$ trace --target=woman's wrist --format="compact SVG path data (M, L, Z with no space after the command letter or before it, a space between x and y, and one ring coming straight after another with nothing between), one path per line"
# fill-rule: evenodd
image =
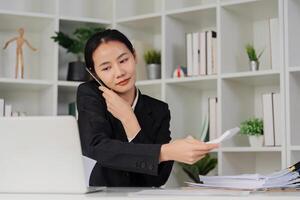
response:
M166 143L168 144L163 144L161 147L159 159L159 162L169 161L172 160L171 147L172 144L170 143Z

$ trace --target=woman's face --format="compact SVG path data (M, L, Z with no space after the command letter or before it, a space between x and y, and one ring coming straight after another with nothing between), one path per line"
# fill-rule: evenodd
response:
M126 46L126 45L121 42L117 41L110 41L101 44L93 53L92 57L94 62L95 72L99 77L106 85L108 87L118 93L126 93L131 89L135 87L136 75L136 58Z

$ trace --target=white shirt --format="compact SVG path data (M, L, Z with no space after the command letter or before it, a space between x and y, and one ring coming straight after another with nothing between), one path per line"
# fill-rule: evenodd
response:
M132 106L131 106L134 111L136 106L136 105L138 101L139 96L139 92L137 88L136 90L136 95L134 100ZM131 142L135 137L130 138L128 137L127 137L129 142Z

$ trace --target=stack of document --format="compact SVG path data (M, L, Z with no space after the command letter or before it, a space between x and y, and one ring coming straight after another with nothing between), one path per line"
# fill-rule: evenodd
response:
M231 176L199 176L201 183L196 183L186 182L190 186L198 187L213 188L224 188L231 189L254 190L260 190L278 188L300 188L300 175L299 177L300 169L300 161L298 163L286 169L266 175L254 174L246 174Z

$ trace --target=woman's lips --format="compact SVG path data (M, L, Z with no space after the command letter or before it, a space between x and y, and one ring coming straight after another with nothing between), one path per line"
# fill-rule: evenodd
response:
M126 79L122 81L117 83L117 85L122 86L126 85L129 81L131 79L129 78L127 79Z

